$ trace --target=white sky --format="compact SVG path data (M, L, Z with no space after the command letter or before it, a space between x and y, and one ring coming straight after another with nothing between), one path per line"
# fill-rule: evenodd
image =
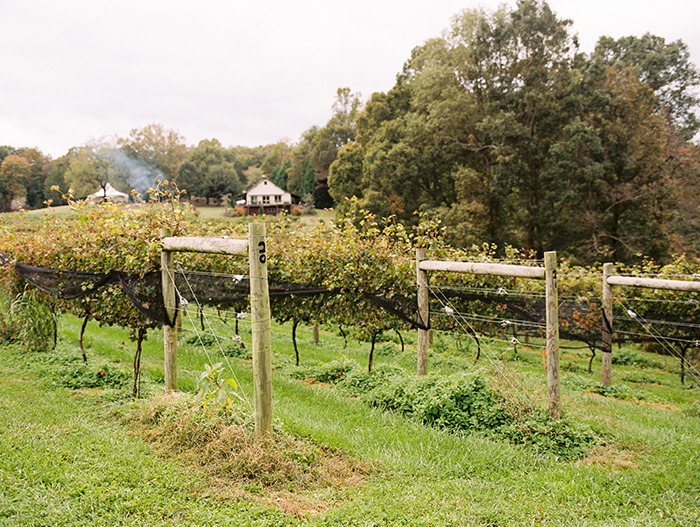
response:
M35 147L56 158L71 148L108 134L126 137L131 130L154 122L179 131L192 146L204 139L217 138L224 146L269 144L284 139L296 142L311 125L323 126L330 117L337 88L348 87L366 100L374 91L388 92L412 49L449 27L451 16L467 7L496 8L498 0L362 0L341 2L334 0L20 0L0 0L0 145ZM700 1L691 0L550 0L549 4L561 18L572 18L583 51L590 52L601 35L618 37L651 32L671 42L680 38L689 46L693 62L700 63Z

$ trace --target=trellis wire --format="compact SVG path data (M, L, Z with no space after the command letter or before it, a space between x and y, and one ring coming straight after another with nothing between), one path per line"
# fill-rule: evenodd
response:
M210 322L209 317L205 316L204 318L211 334L214 338L221 353L238 386L242 388L242 386L226 354L225 354L221 345L220 338L216 335ZM206 347L203 343L201 338L201 334L197 327L193 317L187 316L191 323L193 332L197 335L199 342L206 355L208 361L213 364L213 362ZM185 273L178 263L178 272L180 272L183 277L198 308L202 308L194 291L189 282ZM244 390L240 389L240 391L243 395L242 399L251 409L252 406ZM175 285L174 276L173 277L173 284L178 294L182 298L181 294Z
M616 299L616 302L619 303L626 312L632 312L636 314L633 320L637 321L640 326L646 331L646 334L651 336L665 350L672 356L681 360L689 367L688 371L693 378L700 383L700 371L687 361L674 349L666 345L666 341L670 339L652 331L653 324L649 323L643 316L638 314L628 306ZM698 342L695 340L691 340L689 341L682 341L685 342Z
M546 323L514 319L510 319L499 317L490 317L473 313L464 314L463 312L455 311L456 314L460 315L463 319L481 322L485 322L505 326L512 326L510 325L546 329ZM437 311L430 311L431 316L433 315L447 317L453 316L453 314L449 314L442 310Z
M455 291L465 291L470 292L491 294L494 296L500 296L512 298L522 297L527 298L545 298L545 294L534 291L520 290L513 291L505 289L504 287L499 287L498 289L490 288L459 287L459 286L441 286L441 289Z
M452 316L465 333L479 346L479 343L475 340L476 331L469 322L461 317L458 317L459 313L453 309L448 299L440 292L445 302L438 296L433 288L428 284L428 289L441 304L443 308L448 307L452 310ZM510 377L503 372L500 365L492 359L491 354L496 355L496 353L487 345L483 348L487 350L486 357L499 374L510 384L512 388L516 388L513 384ZM467 332L462 324L462 321L472 330L472 335ZM524 385L518 381L519 388L524 388Z

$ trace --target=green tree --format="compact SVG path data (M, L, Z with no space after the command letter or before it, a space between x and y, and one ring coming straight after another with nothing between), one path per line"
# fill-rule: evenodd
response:
M287 159L282 165L278 165L273 168L269 179L275 184L281 188L287 191L288 172L292 165L291 159Z
M363 198L364 192L362 181L363 153L360 145L355 142L350 142L340 151L337 158L330 166L328 182L330 195L334 200L336 213L342 216L349 211L349 198Z
M206 198L219 198L226 194L237 194L243 190L243 186L237 172L234 164L230 159L230 155L217 139L203 140L193 149L189 152L188 156L180 166L175 180L180 188L187 193L190 197L194 196Z
M628 261L640 252L660 259L668 255L668 246L663 231L666 220L663 206L666 190L668 129L663 116L655 110L656 99L650 87L638 81L631 71L609 67L602 76L593 78L585 101L582 121L575 121L564 130L568 137L552 149L557 174L567 179L570 193L563 203L562 234L574 238L576 255L588 261L612 258L618 261Z
M317 207L322 208L333 206L333 201L328 189L328 178L330 171L330 167L337 157L339 152L346 144L354 139L356 121L362 106L359 94L352 94L349 88L338 88L336 100L333 106L333 115L326 125L313 135L308 152L308 158L314 170L316 183L314 193L315 202Z
M70 156L63 156L54 161L44 181L43 193L46 199L52 201L52 204L62 204L64 201L63 197L66 193L68 189L65 178L70 162ZM56 188L59 190L51 190Z
M25 150L24 156L30 164L31 168L31 173L29 177L26 181L26 195L28 207L33 209L42 207L46 199L45 188L45 181L53 163L50 157L45 155L37 149L30 148Z
M647 33L641 37L631 36L623 37L617 40L606 36L599 39L591 58L593 64L602 68L613 66L623 69L630 68L637 79L649 86L657 97L656 107L658 111L667 117L685 140L690 140L700 130L700 123L694 111L700 103L700 99L697 94L697 89L700 84L700 74L695 66L690 60L690 54L686 44L680 40L668 43L661 37Z
M166 179L173 180L180 165L188 155L188 148L179 132L172 130L168 130L161 124L150 124L140 128L132 129L128 138L119 140L119 145L124 153L131 158L138 160L161 172Z
M545 2L522 0L514 11L504 7L492 13L479 9L466 10L456 17L446 38L434 39L414 50L394 88L395 111L385 98L378 97L369 102L365 114L375 114L359 120L364 152L363 174L368 208L378 212L368 200L374 194L404 221L412 221L417 211L431 211L447 219L449 239L458 244L471 243L478 236L486 236L485 241L502 244L508 242L543 251L551 234L546 227L550 219L551 203L561 186L548 170L548 151L570 115L567 106L571 88L570 68L576 43L568 30L571 21L558 19ZM408 104L403 102L406 92L410 100Z
M76 198L83 199L100 189L105 192L108 183L118 190L128 193L131 189L128 181L131 175L129 167L123 163L123 155L118 149L115 143L108 140L101 140L71 150L71 159L69 167L63 178Z
M290 145L285 142L281 141L273 145L269 145L263 149L270 152L266 156L260 167L266 175L272 176L273 172L283 166L289 161L291 165L291 159L292 149Z
M291 156L291 166L287 173L288 175L288 190L294 193L301 194L302 183L310 165L309 155L315 135L318 133L318 127L314 126L303 133L299 143L293 148ZM315 187L315 175L314 178L314 184L311 193ZM311 167L312 173L314 169Z
M0 167L0 211L6 211L10 210L10 206L13 199L20 197L24 197L26 193L26 183L31 176L32 170L31 164L26 158L13 154L9 154L4 158Z

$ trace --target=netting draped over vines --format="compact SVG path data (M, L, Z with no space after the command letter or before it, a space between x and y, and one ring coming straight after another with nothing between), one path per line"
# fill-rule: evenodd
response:
M427 247L430 259L494 261L494 247L484 247L469 251L454 250L442 244L439 225L427 221L412 231L391 222L380 224L369 216L359 223L321 224L309 229L298 228L289 220L268 224L268 268L273 316L279 321L312 322L351 326L369 335L389 329L430 328L463 333L468 320L467 333L506 339L544 336L544 285L541 281L433 272L430 276L431 320L420 320L416 309L415 246ZM221 224L191 223L192 216L172 202L130 210L110 205L74 204L70 217L48 217L34 232L5 232L0 236L1 248L15 262L18 274L59 299L57 308L107 324L116 324L135 330L169 322L160 295L160 229L166 227L176 235L247 237L244 228ZM700 295L616 288L614 320L615 340L668 342L693 347L699 338ZM200 254L177 254L175 280L182 299L202 305L246 310L248 290L247 263L244 259ZM575 268L562 261L558 268L560 337L583 342L593 349L599 344L603 321L600 299L602 279L599 268ZM700 269L681 257L672 264L661 268L649 263L636 268L617 269L618 273L692 277ZM538 265L528 255L509 249L509 257L522 265ZM13 281L11 274L5 273L5 280Z

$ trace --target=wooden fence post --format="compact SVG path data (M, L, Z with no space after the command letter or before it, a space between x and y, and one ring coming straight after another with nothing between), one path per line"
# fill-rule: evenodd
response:
M176 298L176 289L173 280L173 274L172 263L173 257L172 252L163 249L161 253L162 291L165 308L169 319L174 321L173 328L167 324L163 324L164 340L164 382L166 391L173 391L177 390L177 332L180 316L177 309ZM172 235L172 230L163 227L160 232L161 239Z
M612 289L607 279L613 274L613 263L604 263L603 268L602 303L603 312L602 337L601 349L602 353L602 366L601 381L604 386L610 386L612 378L611 369L612 371L612 336L613 304Z
M249 226L250 297L251 301L252 352L254 387L255 436L259 438L272 435L272 401L271 372L271 314L267 273L267 261L265 224L252 222Z
M544 253L546 294L546 337L547 375L548 397L549 401L548 408L550 416L555 419L559 419L561 415L560 388L559 363L559 333L558 310L558 296L556 278L556 252L552 251Z
M419 321L427 327L429 319L429 297L427 272L420 269L420 262L426 259L426 248L416 248L416 266L417 296ZM426 371L429 343L429 330L424 330L419 328L417 336L417 375L425 375Z

